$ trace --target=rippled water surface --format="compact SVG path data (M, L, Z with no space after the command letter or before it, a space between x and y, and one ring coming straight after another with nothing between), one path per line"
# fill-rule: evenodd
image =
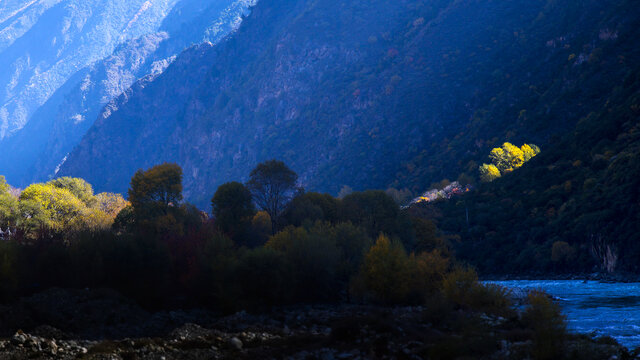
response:
M594 333L599 336L608 335L616 339L622 344L632 349L640 345L640 283L602 283L594 281L587 282L570 280L562 281L532 281L519 280L515 281L497 281L493 283L513 288L536 289L541 289L558 298L568 319L569 328L580 333Z

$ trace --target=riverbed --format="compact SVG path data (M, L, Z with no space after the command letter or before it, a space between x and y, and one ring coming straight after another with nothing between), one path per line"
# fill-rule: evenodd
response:
M567 317L568 326L571 331L599 336L607 335L612 337L628 348L633 349L640 346L640 283L603 283L596 281L568 280L515 280L511 281L490 281L508 288L541 289L557 298Z

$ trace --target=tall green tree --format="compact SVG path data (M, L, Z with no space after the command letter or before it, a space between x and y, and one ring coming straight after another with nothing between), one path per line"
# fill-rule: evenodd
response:
M135 216L140 219L147 219L168 214L171 207L177 207L183 198L182 191L182 168L176 164L169 163L165 163L153 167L145 171L139 169L133 176L128 194L129 200L133 208Z
M400 208L396 202L387 194L383 191L377 190L370 190L362 192L355 192L345 197L341 202L340 213L341 218L365 229L371 238L376 238L382 233L387 234L391 236L396 235L402 237L404 242L410 240L405 237L406 230L403 223Z
M250 174L250 178L247 184L248 189L250 190L258 207L267 212L271 218L273 234L277 231L279 220L287 205L295 195L297 189L296 184L298 175L281 161L275 160L271 160L258 164Z
M212 199L212 212L215 218L217 226L224 232L229 235L232 239L237 240L250 229L252 219L256 211L252 199L251 193L246 186L238 182L229 182L220 186L215 193Z

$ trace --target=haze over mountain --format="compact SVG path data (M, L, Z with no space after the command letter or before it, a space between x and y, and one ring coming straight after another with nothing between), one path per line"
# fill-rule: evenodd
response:
M180 52L190 45L206 41L215 43L239 25L242 16L253 0L213 0L203 1L183 0L153 1L63 1L8 2L2 5L0 27L0 67L7 70L0 72L0 146L5 154L0 161L0 168L12 183L21 186L53 176L58 166L86 132L106 104L144 76L155 76L162 72Z

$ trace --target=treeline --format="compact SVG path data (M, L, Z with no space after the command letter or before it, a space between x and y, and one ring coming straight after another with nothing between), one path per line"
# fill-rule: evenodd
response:
M225 313L245 309L258 311L289 304L353 302L386 305L425 305L425 321L442 328L466 334L464 338L455 337L456 347L445 342L431 349L437 358L495 352L505 335L532 342L524 350L538 358L558 358L562 353L567 331L558 307L542 294L531 294L529 308L518 316L505 288L480 283L474 270L460 265L453 256L449 241L432 222L401 209L393 199L383 191L352 192L341 198L305 191L298 186L297 175L282 162L272 160L258 165L251 173L247 183L231 182L220 186L211 199L212 217L182 200L182 169L174 164L163 164L134 174L126 203L115 195L120 212L99 210L112 215L110 226L96 226L85 218L100 208L102 195L92 195L91 186L79 179L61 179L27 188L21 195L4 186L2 196L13 196L19 209L36 194L33 201L46 211L36 236L13 236L0 242L0 296L3 302L51 287L113 288L151 309L191 306L205 306ZM81 211L72 216L55 210L60 194L71 203L82 202ZM485 322L487 315L507 322L499 328L500 336L489 335L492 331ZM24 213L13 214L3 211L0 220L18 226ZM59 184L67 184L62 192L57 191Z
M273 160L258 165L251 173L248 183L231 182L220 186L212 197L212 217L182 200L182 171L176 164L163 164L134 174L126 201L113 193L94 195L90 185L80 179L64 178L30 186L18 195L3 184L1 222L15 231L0 244L0 295L4 301L53 286L70 287L112 287L148 306L166 306L176 301L211 306L225 311L306 302L364 301L387 304L419 304L436 295L464 291L468 288L452 290L459 282L453 279L463 275L476 286L474 300L487 307L505 303L501 290L479 286L473 271L457 267L447 241L431 221L412 217L400 208L389 195L381 191L353 192L341 198L305 191L298 186L297 175L282 162Z

